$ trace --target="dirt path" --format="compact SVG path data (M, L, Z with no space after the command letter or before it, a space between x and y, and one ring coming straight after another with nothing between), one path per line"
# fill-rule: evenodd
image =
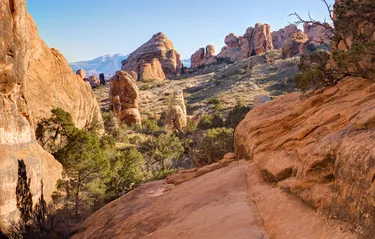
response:
M255 205L257 210L263 219L265 227L270 238L283 239L339 239L360 238L354 233L348 230L349 226L337 220L329 219L324 215L319 214L295 197L263 181L255 164L243 161L240 164L247 174L248 194L249 198Z

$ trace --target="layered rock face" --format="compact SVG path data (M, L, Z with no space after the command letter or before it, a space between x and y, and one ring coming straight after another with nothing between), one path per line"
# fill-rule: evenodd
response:
M282 56L283 58L287 58L292 57L299 54L304 54L306 51L306 44L309 40L308 35L302 32L298 32L293 34L292 35L286 42L285 42L283 47L282 48Z
M116 113L121 123L125 123L130 126L141 123L141 119L140 114L138 108L139 97L139 93L138 88L134 79L127 72L123 71L117 71L115 76L110 79L110 90L109 94L110 106L110 110Z
M175 91L170 102L166 116L166 126L171 130L176 130L180 131L187 126L187 113L183 95L183 92L180 90L176 90L178 91Z
M289 25L277 31L271 32L273 45L275 49L279 49L283 47L285 45L286 41L290 39L294 33L296 33L300 32L296 25L292 24Z
M26 97L30 107L34 123L35 124L43 118L49 118L51 114L51 109L58 107L63 109L72 115L73 120L77 127L82 128L94 121L101 123L102 121L99 105L90 87L91 86L82 80L84 74L80 76L73 73L65 58L54 48L50 48L40 39L33 19L29 16L27 19L27 36L29 40L30 48L30 58L28 74L28 83L26 92Z
M249 27L244 35L239 37L232 33L228 35L225 39L225 43L226 45L217 56L217 58L221 58L228 59L231 61L235 61L240 59L244 59L248 57L261 54L274 48L272 41L271 30L270 32L271 27L269 24L265 24L257 23L253 29L253 27Z
M137 73L142 81L141 70L144 63L150 63L155 58L159 60L162 66L165 76L169 77L175 74L179 74L181 70L182 66L182 62L180 58L180 54L175 50L172 42L168 39L166 35L160 32L154 35L151 39L136 50L131 54L130 54L128 58L122 62L122 70L128 72L133 71Z
M207 45L206 48L201 48L194 53L191 57L191 68L196 68L203 65L209 65L214 64L216 63L215 50L214 46L212 45Z
M305 23L303 26L304 31L307 35L308 36L309 44L311 44L316 47L321 45L330 46L331 46L332 42L331 41L333 33L329 30L327 30L324 26L313 24Z
M234 138L235 144L235 151L239 158L245 158L253 160L266 180L274 182L280 187L299 197L306 203L314 208L326 212L331 216L351 223L356 230L366 235L374 235L375 215L375 108L375 83L359 78L347 78L336 86L317 93L309 98L303 100L300 93L293 93L281 97L249 112L246 117L237 127Z
M16 189L18 178L18 169L19 165L18 160L23 160L25 164L28 178L30 178L30 188L34 204L37 202L43 193L47 203L52 200L50 196L55 189L55 184L58 178L61 176L62 168L61 164L56 161L53 156L42 149L37 143L34 136L33 121L31 117L29 101L26 100L26 94L29 90L30 80L29 76L30 72L29 66L33 60L33 54L31 38L29 32L34 26L30 24L29 18L27 13L25 0L0 0L1 17L0 20L0 52L0 173L1 177L0 184L0 231L6 228L10 222L19 220L19 211L17 208Z
M153 58L150 63L143 63L141 67L140 74L140 79L143 81L147 81L162 80L166 79L166 77L162 68L162 66L160 62L157 58ZM132 77L136 75L132 74L133 75Z

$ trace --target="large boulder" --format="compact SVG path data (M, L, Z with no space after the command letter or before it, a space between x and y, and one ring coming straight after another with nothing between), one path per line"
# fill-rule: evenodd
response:
M290 39L287 40L282 48L282 56L284 59L287 58L292 57L296 55L305 53L306 49L306 44L308 41L308 37L305 33L301 32L297 32L292 35Z
M279 49L283 47L285 45L286 41L290 39L294 33L300 32L300 31L295 24L291 24L277 31L271 32L273 45L275 49Z
M93 75L88 78L90 79L88 79L90 84L92 88L97 88L100 84L100 80L94 75Z
M183 95L183 92L180 90L176 90L178 91L175 91L170 102L167 112L166 117L166 126L171 130L175 130L182 131L187 125L187 113Z
M85 70L81 69L78 69L76 72L76 74L80 76L81 79L85 79L86 78L86 74Z
M25 92L29 92L29 86L32 85L30 77L31 71L34 70L31 66L33 60L35 49L32 49L32 40L36 40L30 35L30 31L34 31L35 27L30 20L26 8L26 0L0 0L0 7L1 11L0 20L0 136L0 231L5 230L9 226L11 222L15 222L19 219L20 213L17 204L16 187L19 179L18 170L26 170L30 185L30 190L34 204L40 200L42 194L47 203L51 201L51 196L55 188L56 181L61 177L62 167L57 161L36 142L34 134L33 124L33 120L30 108L30 99L27 99ZM39 36L33 35L40 41ZM75 75L71 70L71 74Z
M140 114L138 109L139 99L139 93L138 88L135 80L131 76L131 75L124 71L117 71L115 76L110 79L110 85L109 98L110 102L109 109L115 112L120 122L129 125L129 126L141 123L141 119Z
M153 58L150 63L143 63L141 67L140 74L140 80L145 81L163 80L167 78L166 77L162 68L162 66L160 62L157 58Z
M102 123L102 119L99 105L89 84L82 80L82 76L73 73L64 56L56 49L48 47L40 38L38 34L37 28L32 18L28 15L27 20L27 33L30 57L28 73L29 80L27 85L26 98L29 104L31 110L34 127L41 119L50 117L52 108L59 107L71 114L74 122L77 127L82 128L94 122Z
M237 157L251 159L257 166L264 179L273 182L279 187L293 194L315 209L328 213L330 217L337 218L351 223L358 232L370 235L375 235L375 121L375 84L371 81L359 78L347 78L336 86L317 92L309 98L301 97L301 93L294 93L279 97L264 105L249 112L245 118L237 127L234 134L235 150Z
M180 54L175 50L172 42L168 39L166 35L160 32L156 34L148 41L132 53L131 53L127 59L122 62L122 70L128 72L135 71L139 76L143 63L150 63L155 58L159 60L162 66L165 76L169 77L175 74L179 74L181 70L182 66L182 62L180 58Z

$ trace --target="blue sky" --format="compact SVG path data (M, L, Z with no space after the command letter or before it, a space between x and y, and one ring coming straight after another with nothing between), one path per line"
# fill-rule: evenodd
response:
M315 19L323 20L328 15L321 0L238 0L234 1L228 0L189 0L185 1L177 0L46 0L27 0L29 12L33 17L38 27L40 36L51 47L59 49L69 62L92 59L101 55L118 53L129 54L152 37L153 33L164 32L173 42L175 47L181 54L183 59L189 58L197 49L213 43L218 53L224 44L224 37L231 32L242 35L248 26L254 26L256 22L270 23L272 32L295 20L287 15L296 11L305 17L309 11ZM335 0L329 0L331 4Z

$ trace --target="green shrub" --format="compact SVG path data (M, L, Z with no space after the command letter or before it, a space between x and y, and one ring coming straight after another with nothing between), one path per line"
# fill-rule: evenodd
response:
M191 133L193 132L197 129L197 125L195 125L193 121L189 119L188 118L187 123L186 131L187 133Z
M210 128L217 128L224 127L224 121L222 117L222 115L220 112L219 114L215 114L212 119L212 124L211 122Z
M206 103L213 105L214 105L214 109L215 111L219 111L223 109L222 101L220 99L216 98L212 98Z
M151 138L144 142L141 147L143 156L144 156L147 169L154 173L163 170L167 169L171 169L176 161L180 159L185 150L182 143L176 135L170 134L171 135L166 134L162 134L155 138Z
M199 129L206 130L210 128L212 124L212 119L209 115L205 114L206 115L203 115L199 122L197 126Z
M250 107L243 106L239 104L237 104L237 106L230 111L227 118L226 122L226 126L231 128L235 129L240 122L244 119L246 115L251 109Z
M198 150L195 155L194 162L197 166L201 166L213 163L218 161L222 159L225 154L229 152L233 152L234 148L233 147L233 136L234 130L226 128L217 128L208 130L203 138L200 143Z
M166 170L162 170L155 173L148 181L152 181L166 179L169 175L174 174L178 172L178 169L164 169Z
M318 51L309 55L305 55L301 56L298 66L301 72L295 76L295 83L296 87L304 91L326 87L334 85L340 80L340 76L338 75L336 71L331 68L326 68L330 61L330 54L325 51Z
M113 194L120 196L125 193L133 189L138 186L143 182L144 178L142 168L144 160L142 154L135 149L136 148L132 148L124 151L120 151L110 159L111 169L111 176L110 180L106 184L106 193Z

